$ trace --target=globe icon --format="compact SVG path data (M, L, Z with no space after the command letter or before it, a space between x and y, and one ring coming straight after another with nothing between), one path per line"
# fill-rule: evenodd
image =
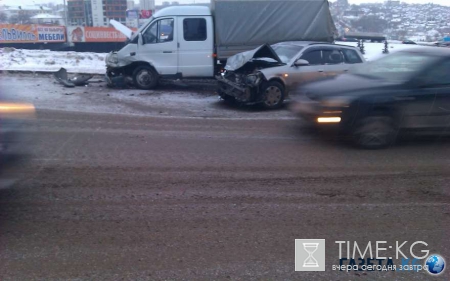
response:
M436 275L442 273L445 267L445 262L443 258L439 255L433 255L429 256L425 263L430 274Z

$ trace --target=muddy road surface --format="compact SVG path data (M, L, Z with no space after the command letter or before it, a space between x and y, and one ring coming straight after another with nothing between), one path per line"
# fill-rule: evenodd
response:
M2 174L3 185L0 190L0 280L449 280L449 269L437 278L423 272L387 271L355 272L333 271L331 266L339 264L339 248L335 241L357 241L363 251L368 242L386 241L384 256L396 255L388 247L398 242L408 241L402 252L410 258L410 245L416 241L425 241L427 245L416 245L413 251L419 257L424 249L450 259L450 183L450 140L406 140L387 150L371 151L357 149L333 138L315 134L304 128L285 110L267 113L224 108L231 115L192 117L185 113L163 116L128 115L111 112L95 112L47 109L38 104L37 119L20 127L31 153L26 161ZM326 272L294 272L294 239L326 239ZM206 96L203 104L208 111L221 105ZM401 266L401 259L394 259L394 264ZM176 108L168 101L168 108Z

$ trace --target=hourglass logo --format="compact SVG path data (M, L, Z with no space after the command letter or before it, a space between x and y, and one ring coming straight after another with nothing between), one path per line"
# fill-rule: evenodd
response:
M325 271L325 239L295 239L295 271Z

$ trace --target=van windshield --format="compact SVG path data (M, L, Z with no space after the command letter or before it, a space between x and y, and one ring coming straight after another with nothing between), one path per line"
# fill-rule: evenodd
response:
M143 32L144 29L152 22L154 18L152 17L150 17L146 22L139 27L137 31L133 31L132 34L131 38L126 41L126 43L128 43L133 42L133 38L134 40L138 34Z

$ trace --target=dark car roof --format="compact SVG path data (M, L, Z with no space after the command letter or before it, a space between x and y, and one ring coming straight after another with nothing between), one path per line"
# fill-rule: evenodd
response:
M405 52L413 54L422 54L430 56L437 56L446 57L450 57L450 49L446 48L432 47L425 47L421 48L416 48L399 51L401 52Z

